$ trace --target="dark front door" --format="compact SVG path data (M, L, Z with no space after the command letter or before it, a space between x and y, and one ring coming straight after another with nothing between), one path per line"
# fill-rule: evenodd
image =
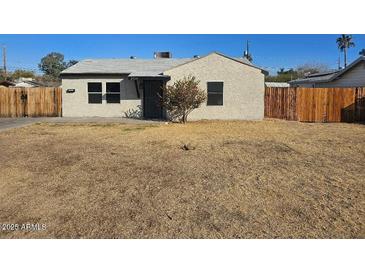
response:
M161 98L160 97L162 89L163 82L158 80L144 80L144 103L143 107L144 113L144 118L149 119L163 119L163 108L160 103Z

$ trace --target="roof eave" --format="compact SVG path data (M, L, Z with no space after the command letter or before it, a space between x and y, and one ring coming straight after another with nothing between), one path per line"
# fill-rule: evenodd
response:
M128 79L131 80L136 80L140 79L147 80L169 80L172 78L168 75L149 75L151 76L146 75L144 76L128 76Z
M350 64L350 65L345 68L341 70L337 73L335 73L335 75L330 78L330 81L334 80L345 73L352 68L362 61L365 61L365 56L361 56L358 58Z
M64 76L80 76L97 75L129 75L130 73L131 72L127 73L107 72L61 72L60 77L61 75L61 79Z
M261 70L262 73L267 76L268 74L269 76L269 72L261 68L254 65L245 63L238 60L234 58L221 53L216 51L212 52L209 53L209 54L196 58L193 59L182 64L180 64L165 70L164 72L171 70L184 65L191 63L204 58L213 54L216 54L229 59L237 62L241 64L245 65Z
M269 72L259 67L252 64L248 64L242 61L236 59L232 57L226 55L216 51L212 53L215 53L219 55L235 61L248 66L261 70L265 75L269 75Z

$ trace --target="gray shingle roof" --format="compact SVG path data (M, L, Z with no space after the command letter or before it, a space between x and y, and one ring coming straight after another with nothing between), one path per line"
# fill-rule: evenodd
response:
M255 66L251 63L253 62L251 62L245 57L241 57L237 58L232 58L238 61L246 64L251 66Z
M261 70L266 74L266 71L254 65L246 58L233 58L217 52L214 52L199 58L185 58L177 59L172 58L150 59L90 59L81 61L61 72L61 75L76 74L127 74L131 77L152 77L161 76L163 72L180 65L200 59L212 54L217 54L230 59L244 64Z
M310 83L321 82L330 81L333 76L338 72L336 70L335 72L325 73L320 73L322 74L317 73L316 75L312 75L308 76L305 78L298 79L290 81L289 83L293 84L298 83Z
M235 57L231 57L221 53L217 52L214 52L217 54L222 56L239 62L247 65L258 69L262 71L263 73L268 75L268 71L267 71L264 69L255 65L251 62L245 57L238 57L240 58Z
M133 74L130 76L155 76L161 74L162 72L175 66L183 64L193 59L189 58L175 59L171 58L167 59L89 59L81 61L74 65L61 72L62 75L73 74Z

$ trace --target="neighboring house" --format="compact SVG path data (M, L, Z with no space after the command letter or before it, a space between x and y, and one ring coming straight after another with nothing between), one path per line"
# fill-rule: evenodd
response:
M43 84L35 81L31 78L26 78L22 77L16 80L15 81L15 87L39 87L43 86Z
M265 82L265 86L268 87L290 87L289 83L283 82Z
M264 115L264 79L266 71L252 64L246 59L229 57L220 53L215 52L206 56L186 59L161 58L149 59L97 59L81 61L61 73L63 94L63 116L74 117L86 116L113 117L127 116L131 114L136 114L145 119L165 119L167 115L159 103L159 96L162 86L171 84L175 81L189 75L195 76L200 82L201 88L207 91L207 101L200 108L196 109L188 117L193 120L204 119L262 119Z
M9 80L4 81L0 81L0 87L40 87L44 86L43 84L35 81L31 78L20 78L14 81L7 81Z
M361 56L345 68L344 69L331 72L311 74L304 78L295 80L289 82L291 87L360 87L365 86L365 56Z
M11 87L15 86L15 83L11 82L13 81L4 80L2 81L0 81L0 87Z

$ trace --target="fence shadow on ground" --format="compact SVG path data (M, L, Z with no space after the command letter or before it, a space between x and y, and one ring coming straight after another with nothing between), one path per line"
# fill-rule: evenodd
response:
M352 122L361 124L365 124L365 97L361 97L363 98L356 98L355 103L352 104L346 107L341 110L341 122L345 122L349 123Z

